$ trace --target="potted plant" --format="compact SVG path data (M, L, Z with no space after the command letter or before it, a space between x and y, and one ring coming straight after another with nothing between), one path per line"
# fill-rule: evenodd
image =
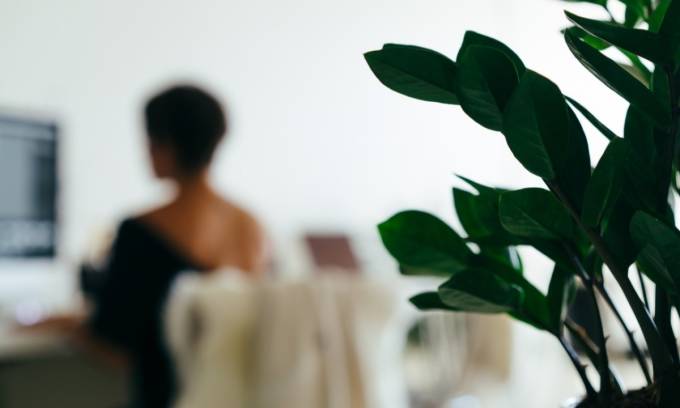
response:
M433 291L419 294L410 300L417 308L474 313L504 313L554 337L565 350L586 390L581 407L680 407L680 360L676 337L671 325L672 309L680 307L680 232L674 224L673 198L679 190L676 171L680 166L680 0L621 0L626 6L625 21L618 21L609 13L606 22L565 13L572 26L564 30L564 37L571 52L590 72L629 103L623 135L614 133L577 101L563 94L556 84L525 66L520 57L501 41L473 32L467 32L455 61L435 51L411 45L386 44L382 49L365 53L365 58L376 77L391 90L417 99L460 106L467 115L482 126L501 133L515 158L530 172L543 180L546 188L527 188L512 191L485 185L460 177L470 188L453 190L456 213L465 231L464 237L434 215L418 211L403 211L379 225L380 238L405 275L430 275L445 278L444 283ZM648 385L637 391L624 390L612 373L602 321L600 304L612 311L624 329ZM516 248L530 245L555 262L548 290L544 294L524 277ZM596 316L595 330L586 331L565 314L573 296L576 280L584 286ZM612 275L637 319L646 347L638 344L603 283ZM588 141L576 113L592 123L609 142L598 162L591 166ZM653 305L631 281L629 273L642 273L655 284ZM617 49L630 64L622 64L602 53L607 48ZM585 359L598 371L598 383L591 382L584 371ZM608 10L607 0L587 0ZM585 352L583 357L574 351L576 346Z

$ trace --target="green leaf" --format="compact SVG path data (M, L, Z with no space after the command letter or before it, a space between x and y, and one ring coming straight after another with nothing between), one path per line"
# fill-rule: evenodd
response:
M479 269L463 270L453 275L450 279L440 286L438 292L443 303L450 307L468 312L481 313L500 313L520 310L524 295L522 289L515 285L510 284L489 272Z
M458 78L456 90L462 109L474 120L481 125L489 129L499 131L503 129L503 112L512 93L519 81L519 75L511 60L503 52L487 46L469 45L464 50L457 60L458 68Z
M648 276L655 284L674 295L680 293L677 286L673 280L666 264L660 253L652 245L645 245L638 255L637 260L638 266L646 276Z
M657 284L664 285L664 289L673 293L677 293L677 287L680 282L680 234L678 230L665 224L661 221L646 213L637 211L632 219L630 226L630 231L634 241L642 249L641 256L641 263L645 272L653 272L649 275ZM669 285L668 277L675 285Z
M660 28L665 16L669 6L670 6L671 0L660 0L658 4L655 9L650 16L649 21L649 27L650 31L654 32L658 32Z
M557 177L556 167L561 167L561 161L565 160L564 154L569 144L569 121L567 109L563 96L557 86L546 78L527 69L506 107L503 120L503 131L507 142L513 154L527 170L536 175L547 180L553 180Z
M650 5L651 0L618 0L622 3L628 8L632 9L641 16L648 14L646 9L648 5Z
M454 273L465 268L472 254L460 236L444 222L432 215L418 211L405 211L397 214L378 226L383 243L392 256L402 265L414 274L423 274L439 276L449 276Z
M674 59L673 51L668 37L655 33L649 31L624 27L614 23L589 19L565 12L569 20L589 33L606 41L611 44L631 52L655 63L662 64L672 63Z
M571 266L572 262L570 257L559 242L542 239L520 237L510 233L501 225L498 206L500 195L508 190L492 188L461 176L457 176L480 193L476 196L470 193L464 194L465 198L459 199L454 198L458 215L471 240L480 246L481 257L490 257L501 262L515 270L521 271L521 261L512 246L531 246L558 264ZM470 212L481 212L484 216L480 214L474 215ZM476 233L472 231L484 231L484 233ZM494 210L487 209L492 206ZM496 231L492 234L488 231ZM490 216L493 212L495 217ZM471 198L471 202L466 201Z
M515 247L509 246L485 245L480 245L480 252L479 256L482 257L494 260L515 271L520 275L523 273L523 267L521 259Z
M557 240L564 239L570 240L575 238L575 225L563 206L549 191L537 188L529 188L520 190L508 192L501 194L499 209L502 226L511 233L521 237L541 239Z
M499 194L495 192L493 193L481 193L476 195L464 190L454 188L453 191L455 208L459 219L469 238L476 240L492 237L505 232L500 223L498 215L498 204Z
M448 104L458 104L458 98L455 92L456 70L456 64L445 56L435 51L410 45L387 44L380 50L367 52L364 56L371 69L378 79L387 87L401 94L417 99Z
M675 56L677 62L678 43L680 40L680 1L676 0L671 0L667 8L662 22L659 29L660 33L671 37L673 42L674 42L676 55Z
M616 63L579 39L567 32L565 36L566 41L572 52L582 64L604 83L639 109L648 117L661 126L666 126L670 124L670 111L668 107L662 105L651 92Z
M616 201L608 218L606 225L604 225L603 239L618 264L622 267L626 268L635 261L636 251L636 247L630 235L630 223L635 211L623 196Z
M515 267L509 265L505 262L499 261L493 258L480 256L475 259L476 269L488 271L503 281L521 288L524 294L521 309L508 312L512 317L542 330L551 330L548 302L546 296L520 274Z
M630 144L632 149L637 157L644 162L647 167L656 159L656 151L654 137L654 128L652 122L647 119L638 108L630 106L626 115L624 129L624 137Z
M565 95L566 100L584 116L590 123L608 139L611 140L619 137L605 125L600 121L589 111L585 107L575 100Z
M499 195L506 190L493 188L486 186L464 177L457 176L479 193L475 194L458 188L453 188L454 204L458 218L468 235L468 239L479 245L482 252L486 249L491 250L517 244L525 240L510 235L501 225L498 210Z
M568 143L565 150L561 156L562 160L554 159L556 174L555 184L559 186L563 191L571 204L577 212L581 213L586 187L591 176L591 169L589 149L585 133L575 113L570 107L565 105L567 109L568 117Z
M497 206L490 200L483 199L481 196L473 194L467 191L456 188L454 188L453 193L456 212L463 227L471 239L488 237L493 235L495 230L494 225L497 221ZM498 224L499 229L502 229L499 222Z
M630 28L632 28L636 26L638 22L642 19L643 14L640 13L636 8L632 7L627 7L625 11L625 15L624 26Z
M576 284L574 274L558 266L555 266L550 282L547 297L550 313L550 318L554 329L558 331L562 324L566 315L569 306L574 297L576 289Z
M631 65L623 64L619 64L620 68L621 67L629 73L646 87L649 87L650 82L652 73L651 72L638 56L628 51L619 48L619 50L631 63Z
M469 46L482 46L492 48L503 53L507 57L511 60L516 72L518 73L518 77L522 75L526 69L524 64L512 49L503 43L491 37L489 37L473 31L466 31L461 47L458 54L457 59L460 59Z
M593 227L597 226L611 210L622 192L624 179L624 168L626 160L630 152L630 146L624 139L616 138L611 141L597 165L594 171L586 190L583 210L581 218L585 225Z
M417 308L424 311L433 310L437 310L452 311L457 312L462 310L447 305L442 302L437 292L424 292L410 298L410 302Z
M642 208L652 210L656 209L657 189L657 154L653 123L636 108L631 105L628 110L625 121L624 138L630 145L630 153L625 162L625 174L624 193L627 200L632 207L638 209ZM665 192L660 193L665 196Z
M657 67L652 75L651 79L651 83L652 91L657 97L662 104L669 105L671 104L671 93L670 86L668 78L664 69L660 67Z
M581 39L586 43L596 49L601 51L610 48L611 44L599 38L592 35L578 26L572 26L568 28L561 31L563 35L567 31L573 35Z
M620 67L629 74L640 82L646 87L650 86L649 85L649 78L646 78L642 72L639 69L632 65L623 63L618 63L619 67ZM651 78L651 73L650 76Z

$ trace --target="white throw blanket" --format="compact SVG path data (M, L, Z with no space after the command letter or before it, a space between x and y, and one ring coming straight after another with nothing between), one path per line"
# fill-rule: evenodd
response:
M166 324L168 339L178 370L181 386L176 408L399 408L408 406L401 368L401 353L405 339L405 324L399 312L402 303L395 287L385 282L377 282L345 275L325 275L319 278L292 282L250 282L233 271L210 276L186 275L177 282L169 300Z

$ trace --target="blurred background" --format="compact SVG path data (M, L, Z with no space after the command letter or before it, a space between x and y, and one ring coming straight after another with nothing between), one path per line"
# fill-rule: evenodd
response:
M618 132L627 105L602 85L572 57L559 32L567 23L562 11L566 7L587 16L600 16L594 7L551 0L361 0L197 1L121 0L116 2L74 1L0 0L0 115L6 128L27 120L57 139L55 151L40 152L54 159L57 174L55 254L37 252L38 257L0 259L0 311L6 320L19 316L28 320L44 312L68 307L78 296L78 265L95 251L122 218L161 202L170 192L150 176L140 108L151 93L176 81L194 81L212 90L227 106L232 124L230 138L219 152L213 176L221 191L256 214L272 242L276 275L293 278L311 274L315 266L303 237L310 234L347 236L365 276L395 281L399 279L396 266L381 247L375 225L401 209L412 208L433 212L457 227L450 193L457 173L486 184L514 188L541 184L512 158L502 137L473 123L456 107L415 101L391 92L376 80L361 55L388 42L413 44L435 49L454 58L466 30L474 30L500 39L517 52L528 67L548 77ZM402 363L412 406L489 407L503 406L552 407L583 392L557 342L545 335L501 317L444 317L435 314L409 335L410 343L428 346L404 351ZM116 401L126 384L98 364L84 360L47 337L30 339L0 330L0 407L41 406L37 394L70 401L51 406L98 406L104 395ZM551 264L533 252L524 252L527 276L541 288L546 288ZM595 160L601 154L606 142L584 121ZM406 297L422 283L405 283L404 307L408 308ZM5 160L15 156L5 144Z

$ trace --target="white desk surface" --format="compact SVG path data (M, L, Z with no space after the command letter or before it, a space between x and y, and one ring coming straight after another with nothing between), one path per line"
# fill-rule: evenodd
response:
M52 262L33 262L8 261L2 260L0 264L0 362L37 357L65 352L69 350L67 339L54 334L21 332L17 330L14 320L20 308L36 309L42 313L47 314L73 309L73 305L78 302L78 296L75 270L63 264Z

